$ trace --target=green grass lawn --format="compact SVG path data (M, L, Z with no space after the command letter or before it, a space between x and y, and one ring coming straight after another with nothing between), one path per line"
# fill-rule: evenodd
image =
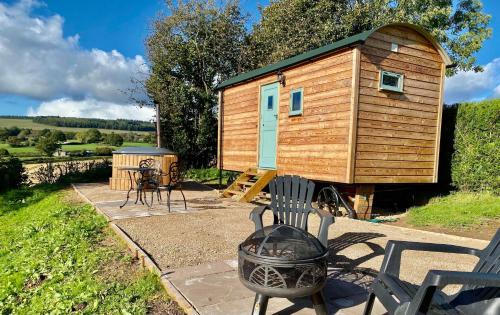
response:
M27 129L40 130L47 129L56 130L77 132L82 131L89 129L90 128L81 128L61 127L36 123L29 119L2 118L0 118L0 127L17 127L21 129L25 128ZM98 130L104 133L112 133L110 132L119 133L125 133L132 132L125 130L103 129ZM140 131L131 131L134 133L142 134L147 133Z
M496 220L500 219L500 197L487 192L481 193L472 193L458 192L442 197L438 197L431 199L429 203L425 206L410 208L408 215L408 223L417 226L440 226L450 228L454 228L467 227L477 225L487 220Z
M195 181L206 184L219 184L219 170L216 168L212 168L194 169L194 168L188 170L185 175L188 178ZM231 175L235 176L239 173L230 171L223 171L222 176L222 184L225 185L227 184L227 181L230 176Z
M168 299L162 290L158 277L140 269L137 261L129 254L124 245L117 240L103 217L97 215L90 205L84 204L74 199L74 192L53 185L14 191L0 195L0 314L67 314L72 312L86 314L146 314L152 305L167 305Z
M40 154L35 147L25 147L13 148L8 144L4 143L0 143L0 148L4 148L8 150L10 154L15 155L21 155L26 156L32 154L31 156L39 156ZM90 144L74 144L62 145L62 150L69 151L73 151L88 150L93 151L97 147L110 146L105 144L97 144L94 143ZM124 142L122 147L131 146L154 146L148 143L132 142Z

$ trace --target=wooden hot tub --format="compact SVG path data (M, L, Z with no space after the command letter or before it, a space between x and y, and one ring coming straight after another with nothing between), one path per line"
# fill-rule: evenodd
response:
M115 190L128 190L130 183L129 177L127 171L119 170L120 167L133 166L138 166L140 161L145 159L152 158L159 161L163 172L168 173L170 165L178 160L176 153L173 152L167 149L154 147L125 147L113 152L112 167L112 177L109 179L110 189ZM168 181L168 177L163 177L164 183L165 185Z

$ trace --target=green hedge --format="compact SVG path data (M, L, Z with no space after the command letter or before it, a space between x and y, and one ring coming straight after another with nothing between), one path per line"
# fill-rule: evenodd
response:
M12 157L7 157L5 158L0 158L0 191L5 191L11 189L18 188L25 183L26 183L27 179L26 171L21 162L18 158Z
M473 103L466 103L455 105L456 109L456 121L454 135L454 151L451 162L451 176L454 186L463 191L491 191L496 194L500 194L500 99L496 99ZM447 110L454 110L454 107Z

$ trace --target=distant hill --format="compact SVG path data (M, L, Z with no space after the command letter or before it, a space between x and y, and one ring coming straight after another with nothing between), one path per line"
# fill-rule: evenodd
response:
M155 130L154 124L150 122L120 119L116 120L111 120L88 118L77 118L67 117L45 116L31 117L23 116L0 116L0 127L11 127L15 126L19 128L26 128L35 130L48 129L56 129L64 131L73 131L77 132L84 129L95 128L107 133L114 132L118 133L131 132L151 132Z

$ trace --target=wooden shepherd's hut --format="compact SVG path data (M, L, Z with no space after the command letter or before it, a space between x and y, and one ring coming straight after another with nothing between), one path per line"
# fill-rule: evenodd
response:
M262 189L275 174L299 175L312 180L356 185L355 210L364 211L370 208L375 184L388 183L436 183L438 171L439 147L445 70L451 63L449 56L434 38L426 31L414 25L397 23L382 26L258 69L231 78L219 84L219 131L218 164L221 169L244 172L224 193L225 196L238 195L240 200L249 201Z

